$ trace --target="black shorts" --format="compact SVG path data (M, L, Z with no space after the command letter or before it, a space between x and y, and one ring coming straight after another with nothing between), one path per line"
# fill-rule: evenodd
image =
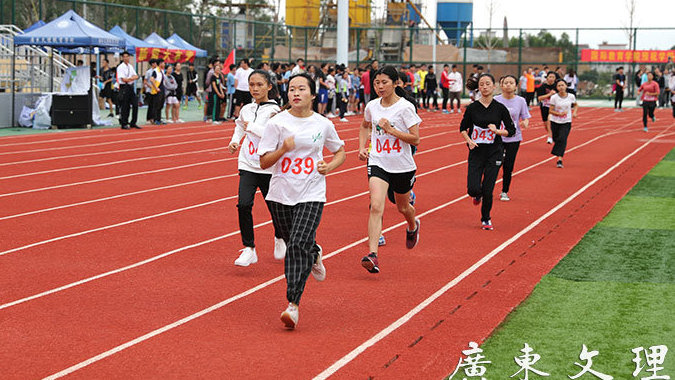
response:
M389 184L389 188L395 193L402 194L408 193L413 187L416 180L415 174L415 170L409 172L399 173L390 173L375 165L370 165L367 167L368 171L368 178L375 177L382 179Z
M243 106L252 102L252 98L251 93L247 91L235 90L234 97L236 103L235 104L239 106Z
M543 123L544 122L548 121L549 113L549 107L540 107L542 119Z
M197 85L194 83L189 83L187 86L186 91L186 95L189 96L197 96L197 90L198 92Z

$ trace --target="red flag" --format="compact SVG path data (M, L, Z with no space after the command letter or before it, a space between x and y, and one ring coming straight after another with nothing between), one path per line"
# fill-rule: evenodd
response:
M229 66L232 64L234 64L235 58L235 50L233 49L228 56L223 65L222 73L226 75L230 72Z

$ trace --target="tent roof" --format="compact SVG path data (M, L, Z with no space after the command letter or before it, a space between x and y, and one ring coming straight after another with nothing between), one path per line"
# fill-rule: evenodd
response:
M46 24L44 21L40 20L30 26L24 30L23 29L23 33L27 33L34 30L46 25Z
M39 28L29 32L14 37L14 45L35 45L55 47L64 47L68 48L77 47L125 48L125 44L124 40L101 29L84 19L72 10L69 10L61 16Z
M186 50L182 48L174 45L170 43L154 32L144 39L145 42L153 45L153 47L158 47L167 49L172 50ZM190 50L195 50L193 49L187 49Z
M167 39L169 43L179 47L186 50L192 50L196 51L196 57L207 57L208 55L207 51L196 47L190 44L179 36L179 35L175 33Z
M128 34L119 26L115 26L108 32L121 38L125 41L126 45L126 49L131 55L135 54L135 48L146 48L161 47L149 43L140 39L134 37Z

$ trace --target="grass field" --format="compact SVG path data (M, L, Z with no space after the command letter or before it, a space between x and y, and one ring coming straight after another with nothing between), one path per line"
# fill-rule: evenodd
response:
M531 367L550 374L549 378L561 379L578 374L582 369L574 363L587 364L579 358L584 343L590 351L599 351L598 356L594 357L592 369L619 379L645 378L653 374L646 371L648 365L634 378L632 374L636 369L632 348L665 345L671 350L675 348L675 212L675 151L674 149L628 193L601 222L597 224L561 262L539 283L529 298L516 309L481 347L486 360L493 362L487 366L486 378L507 379L521 369L513 359L524 354L520 351L526 342L541 359ZM669 351L658 375L675 376L675 353ZM520 372L515 378L525 379L525 372ZM587 373L580 379L597 377ZM643 352L641 366L647 363ZM530 371L529 378L540 378ZM453 378L461 378L462 370Z

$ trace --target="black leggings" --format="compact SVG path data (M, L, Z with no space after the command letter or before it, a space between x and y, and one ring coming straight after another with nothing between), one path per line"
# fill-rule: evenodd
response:
M490 213L493 201L493 192L498 174L504 155L502 145L495 146L489 145L480 145L469 152L468 163L467 186L467 192L470 197L482 197L481 214L481 221L483 222L491 220Z
M653 119L654 119L654 111L656 107L656 102L654 101L643 101L643 106L642 104L643 110L643 126L647 128L647 121L648 116Z
M256 173L244 170L239 170L239 174L238 205L237 203L239 224L243 246L255 248L254 237L254 226L252 212L256 190L259 188L264 198L268 194L270 180L272 175L268 174ZM281 238L281 234L274 223L275 237ZM266 202L269 211L270 207L269 202ZM246 150L246 147L241 148Z
M566 149L567 141L571 128L571 123L561 123L551 122L551 126L552 138L554 142L551 152L552 155L560 157L563 157Z
M504 149L503 174L502 192L507 193L509 192L511 181L517 153L519 149L520 141L514 142L507 142L503 143Z
M442 92L443 96L442 105L442 110L446 110L447 103L449 96L449 88L447 88L441 87Z
M619 89L617 88L615 92L614 108L617 109L617 108L620 109L622 108L622 103L624 96L624 94L623 89ZM617 106L618 103L618 108Z

